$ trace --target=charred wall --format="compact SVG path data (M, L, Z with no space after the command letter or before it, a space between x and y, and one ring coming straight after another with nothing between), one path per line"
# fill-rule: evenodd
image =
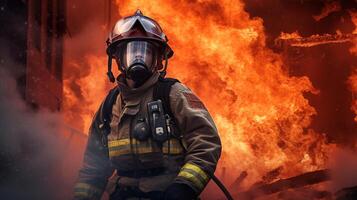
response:
M60 110L62 98L62 79L63 57L63 39L66 29L66 17L65 19L66 6L65 1L59 0L30 0L27 2L28 10L28 21L27 46L28 50L27 59L27 70L26 91L26 100L34 107L46 107L52 110Z
M0 32L1 46L1 67L7 68L17 79L18 89L21 94L26 101L35 108L43 107L54 111L60 110L62 98L62 80L63 58L63 36L66 30L65 5L66 1L58 0L2 0L0 7L0 16L1 28ZM11 67L15 64L18 68Z

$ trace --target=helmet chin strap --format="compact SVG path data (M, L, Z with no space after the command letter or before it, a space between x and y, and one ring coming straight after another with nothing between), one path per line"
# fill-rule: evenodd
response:
M112 55L110 54L108 54L108 68L107 75L110 81L110 82L114 83L115 82L115 78L111 70L112 68Z

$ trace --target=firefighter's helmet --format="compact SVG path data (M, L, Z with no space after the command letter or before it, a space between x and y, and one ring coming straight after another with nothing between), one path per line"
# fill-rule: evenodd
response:
M108 75L109 79L114 83L115 79L111 71L111 67L112 59L116 55L117 47L123 44L133 41L148 41L154 43L158 48L160 56L157 57L158 61L158 70L161 70L162 74L166 74L167 60L173 56L173 51L168 44L168 40L166 36L163 32L159 24L154 20L146 16L144 16L140 10L137 10L135 14L131 16L126 17L118 21L114 26L108 38L107 43L108 65ZM120 63L118 68L122 71L125 71ZM162 61L165 61L165 66L162 66Z

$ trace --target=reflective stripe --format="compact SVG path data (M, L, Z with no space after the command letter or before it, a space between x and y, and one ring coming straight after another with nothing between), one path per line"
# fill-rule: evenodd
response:
M125 139L110 141L108 142L109 152L109 156L112 157L124 155L131 154L131 149L130 140L131 139L127 138ZM151 153L160 152L160 151L159 147L155 144L153 143L151 139L149 139L146 141L141 141L134 139L132 141L133 153L140 154Z
M111 141L108 141L109 152L109 156L112 157L118 156L126 154L130 154L131 153L130 148L130 142L129 138L127 138L125 139Z
M178 140L174 138L164 142L163 145L162 150L164 154L182 154L183 152L183 148L179 140Z
M104 191L96 187L86 183L77 183L74 188L74 196L77 198L82 198L94 200L99 200L101 197L102 192Z
M150 139L146 140L147 141L143 141L135 140L134 138L133 142L133 146L135 149L135 153L139 154L152 153L156 152L160 152L160 150L158 146Z
M109 147L113 147L118 146L126 145L130 144L130 142L129 138L124 139L111 141L108 142Z
M149 139L145 141L141 141L134 139L132 141L133 153L138 154L155 153L162 152L166 154L181 154L183 153L183 149L178 139L170 139L170 146L168 141L164 141L162 149L161 151L160 149L156 143L151 140L153 139ZM118 140L108 141L109 152L109 156L112 157L120 156L124 155L131 154L131 149L130 140L131 139L127 138L126 139L122 139Z
M190 163L186 163L181 169L181 170L178 175L178 177L182 177L184 179L189 181L193 183L193 184L197 189L201 191L205 186L209 180L209 176L198 166Z
M188 168L186 169L190 169L194 171L199 174L202 178L204 178L205 181L209 181L207 180L209 179L207 174L198 166L190 163L186 163L183 168L183 169Z

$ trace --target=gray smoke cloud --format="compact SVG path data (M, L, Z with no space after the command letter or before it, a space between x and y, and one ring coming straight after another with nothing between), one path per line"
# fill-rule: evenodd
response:
M357 152L347 149L339 149L332 157L330 165L331 170L332 182L331 189L332 191L336 191L341 190L341 189L350 187L357 186Z
M81 158L83 146L82 142L72 143L74 142L65 137L64 132L62 118L59 113L52 113L46 110L33 111L27 107L25 102L17 91L17 87L15 79L9 71L7 66L1 66L0 71L0 173L0 199L70 199L73 184L75 180L78 168L81 162Z

